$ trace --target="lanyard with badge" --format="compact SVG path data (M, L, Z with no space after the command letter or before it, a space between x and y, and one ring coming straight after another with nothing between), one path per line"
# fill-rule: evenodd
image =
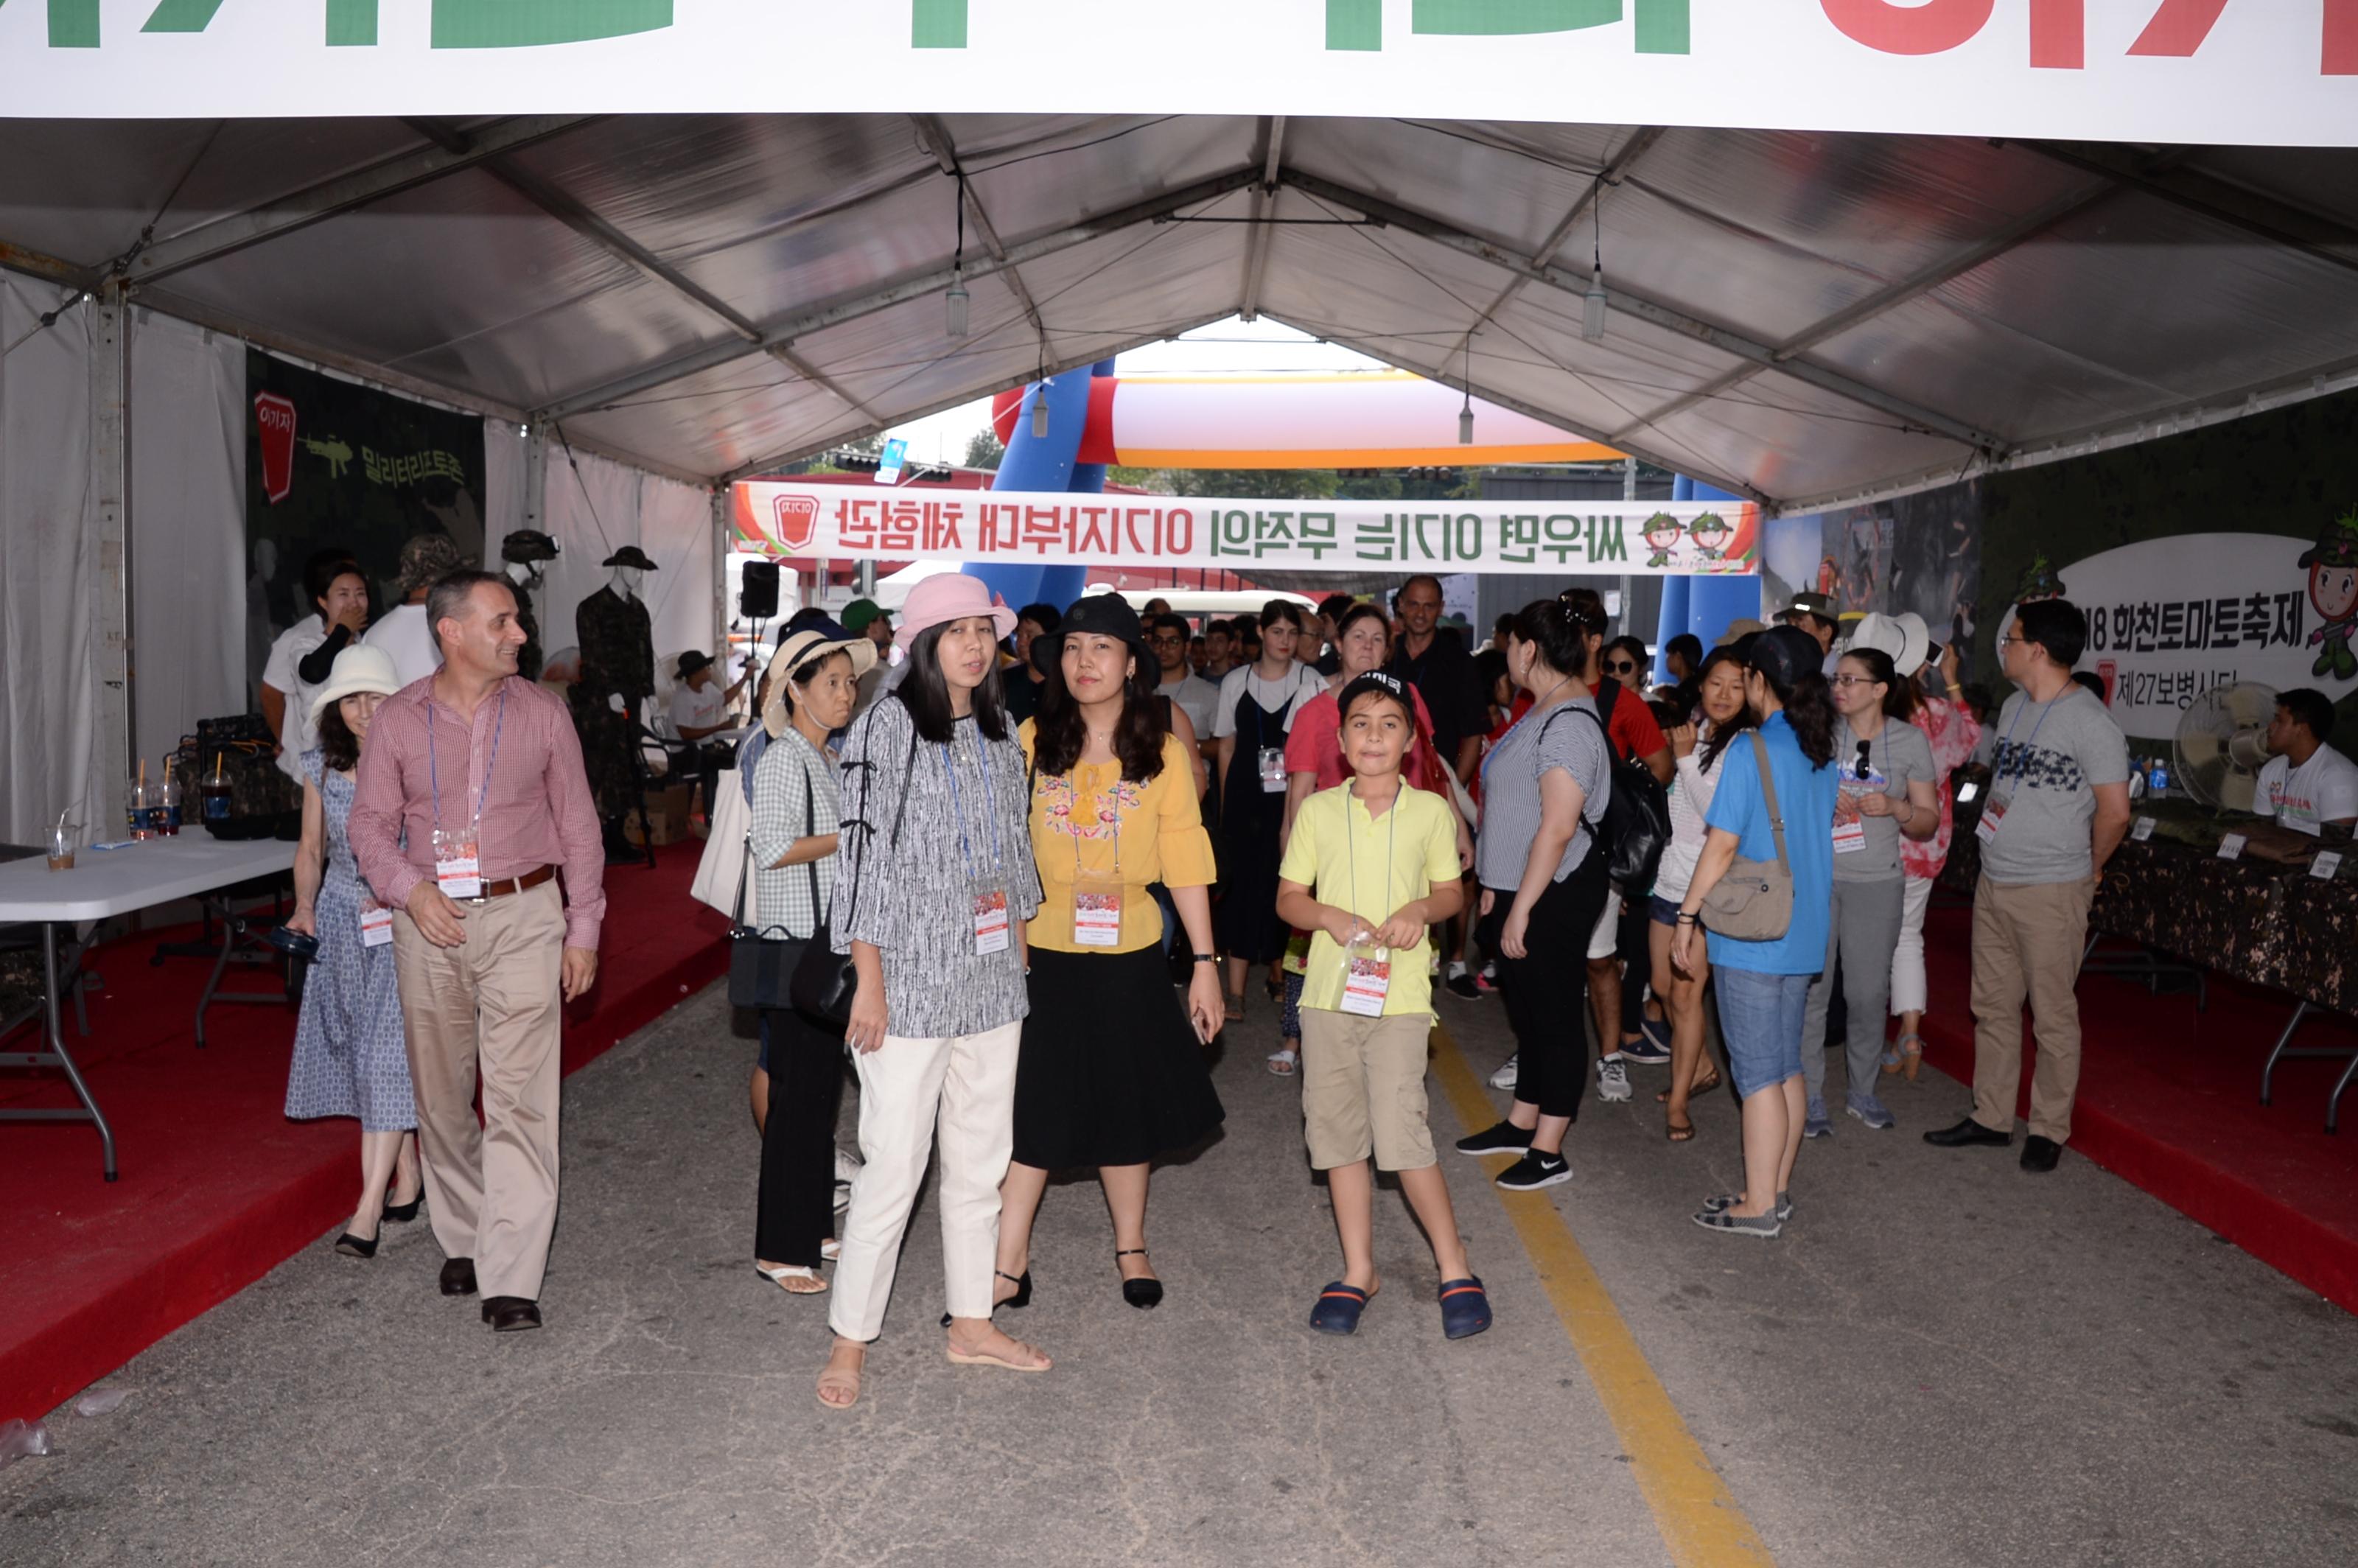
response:
M2011 802L2013 789L2007 786L2002 758L1998 776L1975 827L1976 839L1985 845L1994 841ZM2041 714L2021 752L2011 752L2011 736L2022 715L2019 708L2000 744L2014 761L2013 781L2018 785L2028 771L2028 753L2046 718L2059 698L2043 705Z
M464 828L445 828L439 814L438 773L432 705L428 700L429 782L432 791L434 818L432 843L437 887L449 898L471 901L482 897L481 861L481 816L496 762L503 727L506 689L502 687L492 744L480 787L470 782L471 810ZM363 941L368 941L366 912L362 912Z
M978 956L1005 951L1011 943L1010 912L1003 870L1002 845L988 754L978 760L984 787L986 810L991 827L992 861L987 871L979 867L973 856L957 780L954 741L939 749L957 820L962 852L967 869L968 900Z
M1280 725L1281 744L1273 746L1264 744L1258 747L1258 770L1263 794L1284 794L1289 783L1282 741L1293 705L1301 694L1298 676L1293 689L1277 716ZM1249 675L1244 696L1253 703L1257 712L1256 730L1259 734L1269 719L1268 712L1251 688Z
M1386 1008L1391 968L1390 953L1370 938L1353 941L1345 951L1346 972L1341 1011L1361 1016L1380 1017ZM1352 914L1363 926L1368 922L1358 913L1356 860L1356 825L1349 820L1348 807L1357 797L1349 784L1346 784L1345 829L1351 885L1350 903ZM1407 787L1403 779L1388 811L1387 859L1381 900L1388 903L1393 888L1392 871L1398 816Z
M1073 773L1066 777L1067 822L1072 831L1075 859L1073 928L1076 946L1111 947L1120 946L1123 895L1120 862L1120 816L1121 803L1119 779L1109 795L1112 808L1099 818L1108 824L1113 847L1113 871L1110 878L1086 873L1083 870L1077 783L1080 765L1076 761Z
M1854 814L1845 820L1837 819L1833 827L1833 847L1835 853L1842 854L1864 851L1868 847L1865 817L1853 806ZM1871 789L1881 784L1887 793L1887 769L1876 767L1872 760L1871 741L1860 741L1861 755L1855 768L1855 777ZM1887 720L1884 730L1887 765L1888 742L1887 736L1890 721ZM1844 795L1864 792L1843 791Z

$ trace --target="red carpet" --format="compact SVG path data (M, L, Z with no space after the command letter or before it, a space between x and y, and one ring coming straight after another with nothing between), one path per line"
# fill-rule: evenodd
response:
M97 1134L87 1123L5 1125L5 1184L0 1184L0 1420L38 1415L274 1268L349 1215L358 1184L356 1121L287 1122L281 1114L296 1016L284 1007L216 1006L208 1017L208 1048L194 1049L192 1018L208 965L188 957L148 968L157 932L101 948L89 961L108 989L89 998L91 1039L68 1038L117 1135L121 1178L103 1181ZM568 1009L563 1044L564 1069L573 1072L724 971L723 919L687 897L700 843L659 851L659 867L611 869L600 980L590 996ZM57 1072L0 1071L0 1103L69 1106L72 1097ZM260 975L232 973L225 989L259 987Z
M2079 984L2084 1054L2070 1146L2341 1306L2358 1313L2358 1087L2343 1098L2343 1132L2324 1133L2325 1098L2345 1065L2341 1061L2296 1061L2279 1065L2269 1108L2257 1103L2261 1069L2294 1004L2288 998L2212 976L2208 1011L2198 1011L2191 993L2152 996L2140 982L2091 974ZM1927 919L1931 990L1938 1010L1925 1024L1928 1062L1968 1085L1973 1076L1973 1021L1962 1000L1969 994L1970 911L1934 909ZM2311 1013L2295 1044L2334 1046L2352 1041L2349 1021ZM2020 1110L2027 1110L2031 1051L2027 1030Z

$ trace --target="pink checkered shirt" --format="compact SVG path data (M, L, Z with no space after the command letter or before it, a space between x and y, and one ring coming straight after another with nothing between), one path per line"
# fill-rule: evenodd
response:
M470 727L449 705L432 700L433 676L410 685L384 703L374 717L360 763L347 834L361 873L385 904L401 908L417 885L432 877L438 791L442 826L464 829L479 791L481 874L492 881L518 876L547 864L561 865L567 904L567 946L596 951L605 908L601 834L571 719L562 701L518 676L509 676L480 706Z

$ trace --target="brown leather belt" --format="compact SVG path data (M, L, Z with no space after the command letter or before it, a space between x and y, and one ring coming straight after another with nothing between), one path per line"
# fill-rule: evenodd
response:
M496 881L484 880L481 895L474 898L453 901L471 903L481 903L491 899L525 892L551 881L557 874L554 865L545 865L516 877Z

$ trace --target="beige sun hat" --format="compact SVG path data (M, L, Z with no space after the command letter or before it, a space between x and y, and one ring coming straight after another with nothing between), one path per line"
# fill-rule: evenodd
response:
M392 696L402 687L392 656L382 648L355 644L346 647L335 656L329 681L313 697L308 717L315 727L326 710L347 696L371 692Z
M821 622L791 634L780 645L766 671L766 696L762 715L763 727L772 739L780 738L792 721L783 696L789 678L797 668L838 652L849 655L854 677L867 674L876 663L877 647L866 635L850 633L833 622Z

